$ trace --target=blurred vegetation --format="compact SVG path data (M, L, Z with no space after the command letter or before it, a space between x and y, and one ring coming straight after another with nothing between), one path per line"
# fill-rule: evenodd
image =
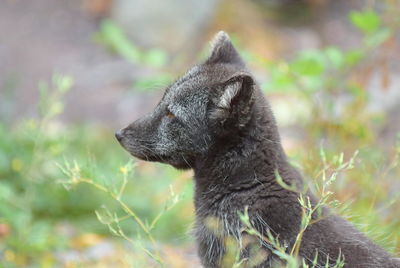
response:
M88 233L98 233L96 240L100 241L102 235L108 234L107 228L97 221L94 210L109 209L118 213L123 212L117 200L89 185L84 185L77 187L65 183L62 165L71 159L75 163L79 163L79 174L88 178L95 178L97 183L111 188L126 180L128 156L114 140L112 131L96 127L66 126L57 121L56 116L63 110L62 96L72 85L72 78L55 75L51 86L40 82L41 100L39 107L40 115L39 119L28 119L11 126L0 125L0 223L2 227L0 250L5 267L26 266L31 263L41 266L52 266L55 260L51 252L76 246L80 247L92 241L85 241L85 237L91 240L94 236L81 236ZM124 203L138 213L138 217L145 219L156 218L169 198L168 192L174 189L180 193L182 201L164 217L158 220L152 231L159 241L169 241L173 243L174 238L181 237L178 242L183 244L186 240L185 235L189 224L192 220L191 191L192 186L187 174L181 174L171 168L158 165L145 165L135 168L135 174L129 176L129 182L124 187ZM137 234L138 227L125 221L121 223L127 235ZM65 228L70 228L72 233L62 235ZM66 191L63 185L69 189L73 187L73 191ZM155 183L156 178L163 178Z
M394 41L394 33L399 29L400 21L383 21L377 13L369 9L362 11L354 11L349 14L349 19L364 35L362 46L355 50L345 51L337 47L329 47L318 50L302 51L292 61L275 63L261 62L269 70L270 78L264 85L265 92L289 94L292 98L310 108L309 117L302 120L304 141L296 151L290 153L296 165L302 168L304 173L311 178L317 179L320 169L316 163L320 162L320 146L324 147L328 158L343 153L350 157L355 151L359 151L356 168L343 174L337 183L332 184L331 189L337 199L345 202L346 211L344 213L362 230L384 247L399 251L400 220L396 211L400 211L399 193L393 189L400 177L399 158L399 141L393 141L393 149L383 150L376 142L379 138L376 130L381 128L385 121L384 115L370 112L367 108L368 103L367 82L364 76L367 70L381 70L381 66L370 60L375 51L384 50L386 44ZM387 86L385 79L388 74L383 71L382 80L383 89Z
M65 125L56 118L63 110L63 96L73 85L73 78L55 75L51 83L40 82L41 101L38 108L39 116L13 123L0 122L0 267L52 267L58 264L76 266L93 264L96 260L76 259L63 262L62 253L72 249L80 251L101 241L110 240L131 252L113 265L132 267L158 266L161 262L170 267L186 267L190 263L178 259L185 254L172 254L167 245L185 248L193 242L187 233L193 220L191 173L178 171L160 164L133 162L114 140L112 131L96 126ZM247 51L242 53L270 76L262 86L268 95L277 95L294 100L308 110L308 115L296 123L303 139L296 148L288 151L293 163L311 180L317 193L328 203L337 199L341 204L337 210L378 243L393 253L400 253L400 200L398 191L393 186L400 177L399 159L400 151L400 138L392 150L384 150L376 144L377 134L385 119L384 114L373 114L367 110L368 99L366 80L363 76L367 68L381 68L371 58L372 51L378 51L395 38L395 32L400 29L400 20L369 10L350 12L349 17L350 22L363 33L363 45L356 49L347 52L335 46L302 52L289 61L269 62ZM149 80L139 81L135 88L146 89L153 83L163 83L170 80L171 74L165 72L169 57L161 50L139 50L112 21L105 20L93 38L114 52L135 64L143 64L163 70L162 74ZM358 154L351 164L355 168L338 171L338 167L353 156L357 150ZM294 260L292 268L302 265ZM308 203L303 200L305 211ZM291 258L281 252L283 258ZM325 200L328 190L329 202ZM168 256L175 256L173 262ZM245 213L242 217L246 224Z
M107 19L102 21L98 32L94 34L94 40L107 48L112 52L117 54L130 62L134 64L139 64L160 70L161 72L151 78L143 77L136 80L132 87L139 90L159 89L160 86L168 84L172 81L172 75L166 67L169 61L167 53L160 49L155 48L147 50L143 50L137 47L113 21Z

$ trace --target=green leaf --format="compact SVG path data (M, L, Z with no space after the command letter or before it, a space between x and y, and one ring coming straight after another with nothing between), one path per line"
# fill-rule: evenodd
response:
M7 199L12 196L15 195L14 190L11 186L5 183L1 182L0 183L0 200L3 199ZM3 202L5 201L0 201Z
M301 75L308 76L318 76L323 72L325 68L324 63L324 57L322 53L318 51L307 51L302 53L301 53L296 60L292 63L292 67L294 71Z
M346 52L344 56L344 60L346 64L347 65L351 66L357 63L364 57L364 53L362 51L358 50L353 50L355 51L350 51Z
M375 47L378 46L387 40L391 35L391 30L387 28L383 28L366 37L365 41L367 46L371 47Z
M116 221L114 219L112 215L112 214L108 208L104 206L103 205L100 209L96 210L95 209L95 213L98 219L102 224L109 225Z
M54 76L53 74L53 82L54 84L61 93L65 93L66 92L73 86L74 82L71 76L64 76L59 74L55 74Z
M337 68L341 66L344 62L344 53L336 47L329 47L325 49L325 53L328 59L332 65Z
M269 69L269 75L270 77L268 82L263 84L262 85L262 89L267 92L288 92L296 88L295 82L294 79L288 70L288 66L287 65L277 64L278 65L271 66Z
M34 250L44 250L48 248L49 246L50 239L51 233L51 228L48 222L42 221L36 221L31 225L30 230L28 237L26 237L26 241L29 246Z
M143 61L150 66L159 67L166 65L168 58L168 56L166 52L162 50L158 49L149 49L143 56Z
M140 52L139 50L126 35L120 27L110 20L104 20L100 26L100 31L95 35L96 40L104 44L117 53L133 63L136 63L140 61Z
M366 34L369 34L375 32L380 26L381 22L380 18L376 12L372 10L367 10L365 11L352 11L350 14L350 20L354 26L361 30L362 31Z

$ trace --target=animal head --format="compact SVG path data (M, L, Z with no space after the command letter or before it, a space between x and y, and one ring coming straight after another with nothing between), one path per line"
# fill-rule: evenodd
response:
M204 63L194 66L188 72L166 88L164 95L153 112L122 129L116 133L116 137L123 147L134 156L144 160L163 162L182 169L193 167L195 160L208 154L216 142L235 139L246 126L251 119L256 87L253 77L248 71L243 61L231 42L228 35L224 32L219 32L213 41L211 54Z

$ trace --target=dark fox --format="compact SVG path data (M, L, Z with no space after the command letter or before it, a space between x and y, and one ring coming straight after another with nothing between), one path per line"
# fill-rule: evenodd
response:
M123 147L137 158L149 161L156 161L169 164L179 169L194 169L195 190L196 236L199 256L204 267L229 267L233 265L227 257L230 253L228 242L233 240L239 249L239 259L240 267L281 267L285 264L276 253L274 244L268 243L267 234L273 235L289 253L301 228L302 208L299 202L300 190L289 189L276 179L278 173L285 184L293 186L297 189L303 189L304 183L301 174L290 165L282 147L276 123L269 105L252 75L235 49L226 33L220 31L215 38L211 54L205 62L195 66L175 82L166 88L165 94L153 112L116 133L116 137ZM332 267L340 260L344 260L344 266L349 268L364 267L400 268L400 262L361 233L347 221L336 215L325 206L319 213L321 217L305 229L298 253L300 258L311 267ZM246 210L252 227L259 235L246 231L243 220L238 215ZM304 195L314 206L319 200L307 191Z

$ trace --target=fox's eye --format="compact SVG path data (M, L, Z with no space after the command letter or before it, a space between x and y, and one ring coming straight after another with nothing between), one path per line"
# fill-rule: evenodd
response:
M167 110L166 115L168 118L173 119L177 117L169 110Z

